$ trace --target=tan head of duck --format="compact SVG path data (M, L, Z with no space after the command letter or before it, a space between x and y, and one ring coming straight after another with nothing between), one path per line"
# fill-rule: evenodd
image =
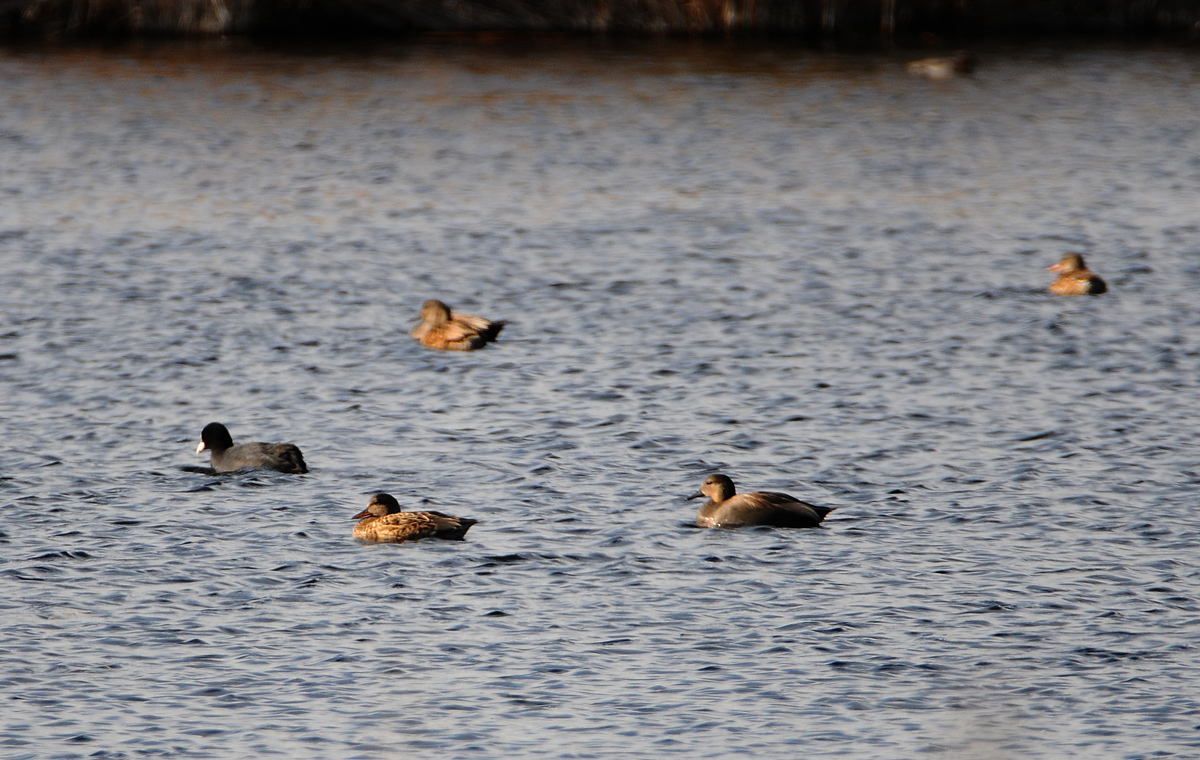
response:
M1050 272L1068 273L1087 269L1083 257L1077 253L1068 253L1057 263L1047 268Z
M706 496L714 502L721 502L733 497L736 493L735 485L729 477L717 473L706 478L698 492L689 496L688 501Z
M420 317L425 321L430 323L435 326L449 321L451 316L451 310L445 303L435 299L425 301L420 311Z
M389 494L385 493L378 493L371 498L366 508L361 512L355 515L353 519L359 519L371 516L380 517L401 512L403 512L397 500Z

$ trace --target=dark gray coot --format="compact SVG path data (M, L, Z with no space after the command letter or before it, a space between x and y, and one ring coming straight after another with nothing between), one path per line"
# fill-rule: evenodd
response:
M211 452L211 463L214 471L220 473L257 468L265 468L287 473L300 474L307 473L308 469L299 447L289 443L270 443L256 442L234 445L230 433L222 423L212 422L205 426L202 432L201 440L196 449L197 454L207 450Z

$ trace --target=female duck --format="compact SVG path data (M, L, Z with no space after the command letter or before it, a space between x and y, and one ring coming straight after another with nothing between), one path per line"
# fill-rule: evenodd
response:
M927 78L933 80L945 80L956 74L971 74L975 68L975 58L969 51L961 50L948 57L932 57L909 62L906 69L910 74Z
M253 442L235 446L227 428L221 423L214 422L206 425L202 432L202 438L196 449L197 455L208 449L211 453L210 459L213 470L218 473L232 472L245 469L266 468L286 473L301 474L307 473L307 467L300 449L293 444Z
M470 527L478 522L474 519L452 517L436 511L404 512L395 498L388 493L378 493L370 499L366 509L354 516L359 521L353 529L353 537L367 541L400 543L430 537L451 540L463 540Z
M423 321L411 331L411 336L427 347L442 350L468 351L478 349L495 340L506 323L502 321L494 322L475 316L452 312L446 304L438 300L428 300L422 306L420 314Z
M1060 262L1052 266L1048 267L1048 271L1059 273L1058 277L1052 282L1048 289L1052 293L1058 295L1097 295L1105 293L1107 289L1105 282L1098 276L1088 270L1081 255L1076 253L1069 253L1064 256Z
M697 525L704 527L735 527L747 525L768 525L782 527L811 528L818 527L828 513L835 509L809 504L786 494L773 492L758 492L738 495L732 480L725 475L711 475L703 482L700 491L690 496L689 500L705 496L710 499L702 506L697 516Z

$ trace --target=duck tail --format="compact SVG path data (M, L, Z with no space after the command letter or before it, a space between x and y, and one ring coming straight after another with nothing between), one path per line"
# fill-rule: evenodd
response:
M478 522L478 520L467 518L447 518L444 523L439 525L436 534L438 538L449 540L464 540L466 534L469 529Z
M292 466L289 471L298 474L306 474L308 471L307 465L299 448L293 446L284 452L283 458Z
M506 321L500 320L489 323L490 324L481 334L485 341L490 342L495 340L506 325Z
M836 510L836 507L826 507L822 506L810 505L814 511L818 514L822 521L825 519L829 513Z

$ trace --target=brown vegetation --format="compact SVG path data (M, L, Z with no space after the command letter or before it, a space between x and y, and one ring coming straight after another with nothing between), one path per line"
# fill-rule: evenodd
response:
M1200 29L1200 0L0 0L0 33L39 36L118 33L123 34L219 34L265 32L323 32L331 30L390 33L412 30L549 30L587 32L623 31L664 34L785 33L817 39L842 38L887 41L894 35L912 35L929 31L981 34L1069 32L1196 34Z

